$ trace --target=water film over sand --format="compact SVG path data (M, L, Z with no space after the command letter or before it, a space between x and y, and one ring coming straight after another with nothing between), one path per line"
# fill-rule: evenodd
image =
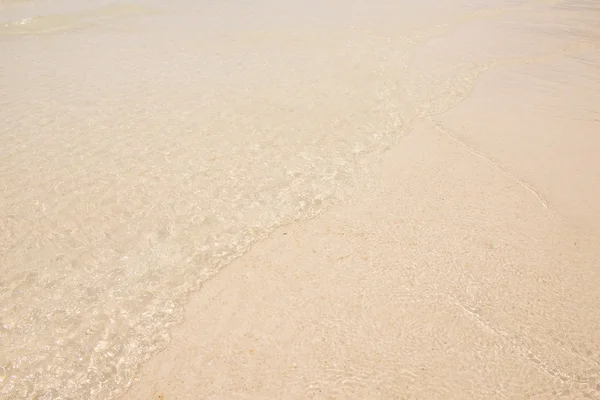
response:
M415 1L179 1L88 2L34 0L0 2L0 397L9 399L224 398L600 398L600 165L596 159L600 144L600 6L594 1L507 0Z

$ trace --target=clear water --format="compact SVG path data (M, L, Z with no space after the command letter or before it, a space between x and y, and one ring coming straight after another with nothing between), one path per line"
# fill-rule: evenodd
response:
M463 21L548 6L543 2L421 2L404 6L390 2L315 2L218 1L134 2L8 1L0 4L0 56L0 256L0 396L4 398L114 398L125 390L140 364L169 343L169 327L180 322L187 295L278 226L309 218L352 196L354 178L365 171L367 156L385 151L409 131L420 118L447 110L467 96L478 75L501 60L496 53L427 54L426 42L457 28Z

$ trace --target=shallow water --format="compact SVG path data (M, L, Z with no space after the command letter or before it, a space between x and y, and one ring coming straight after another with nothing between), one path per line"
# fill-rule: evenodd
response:
M410 130L416 120L445 111L466 98L480 74L498 63L531 61L597 44L599 7L592 2L510 1L418 2L400 5L393 1L348 2L187 1L165 2L157 1L128 2L10 1L0 4L0 88L0 294L0 395L5 398L114 398L126 388L140 364L169 343L169 327L180 322L187 295L279 226L312 217L352 196L355 178L364 172L366 155L385 151ZM528 21L501 41L508 46L491 48L475 39L461 48L430 52L429 41L460 28L465 21L484 21L501 16Z

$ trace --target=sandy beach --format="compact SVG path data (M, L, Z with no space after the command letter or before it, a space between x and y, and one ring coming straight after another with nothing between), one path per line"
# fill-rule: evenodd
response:
M584 143L598 149L594 130L598 120L577 133L556 125L544 131L545 149L540 149L532 124L561 120L559 116L574 113L563 96L582 75L575 75L556 85L546 65L502 67L484 74L468 98L448 112L419 122L397 146L365 163L369 166L350 201L309 220L282 227L203 286L187 305L186 322L173 330L173 343L146 365L125 399L262 398L505 399L599 398L600 394L600 318L597 306L600 301L598 213L585 199L598 197L598 161L581 149ZM466 117L475 111L490 132L521 132L518 139L509 134L487 137ZM501 118L511 107L523 107L522 103L542 106L508 120ZM547 89L544 102L531 87L532 76ZM536 144L525 157L519 143ZM518 98L521 104L496 100L496 96ZM557 58L554 74L564 61Z
M0 331L0 398L35 399L600 399L600 5L587 0L329 1L116 1L33 0L0 2Z

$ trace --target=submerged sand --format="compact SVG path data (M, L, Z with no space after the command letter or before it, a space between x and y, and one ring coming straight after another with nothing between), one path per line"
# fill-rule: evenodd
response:
M555 45L543 40L527 42L530 25L551 23L537 20L536 9L521 14L468 20L451 30L424 43L411 60L411 68L480 51L511 56L491 61L457 106L428 115L412 126L410 133L383 155L367 159L350 201L313 219L282 227L206 284L188 303L185 323L173 330L172 344L146 364L125 399L262 398L503 399L600 398L600 161L600 54L597 42L546 49ZM590 10L570 10L567 4L547 4L541 10L560 19L592 12L598 18L600 9L589 2ZM551 40L570 42L573 25Z
M600 136L600 6L594 1L525 0L397 1L177 1L89 2L32 0L0 2L0 87L0 258L0 398L148 399L247 398L381 398L385 399L476 398L600 398Z
M600 391L599 314L598 238L574 229L552 210L552 202L547 209L518 181L473 154L428 123L419 124L403 142L378 160L371 180L360 183L363 194L313 220L282 227L204 286L188 303L185 323L173 330L172 344L146 364L125 399L268 398L497 399L598 398Z

